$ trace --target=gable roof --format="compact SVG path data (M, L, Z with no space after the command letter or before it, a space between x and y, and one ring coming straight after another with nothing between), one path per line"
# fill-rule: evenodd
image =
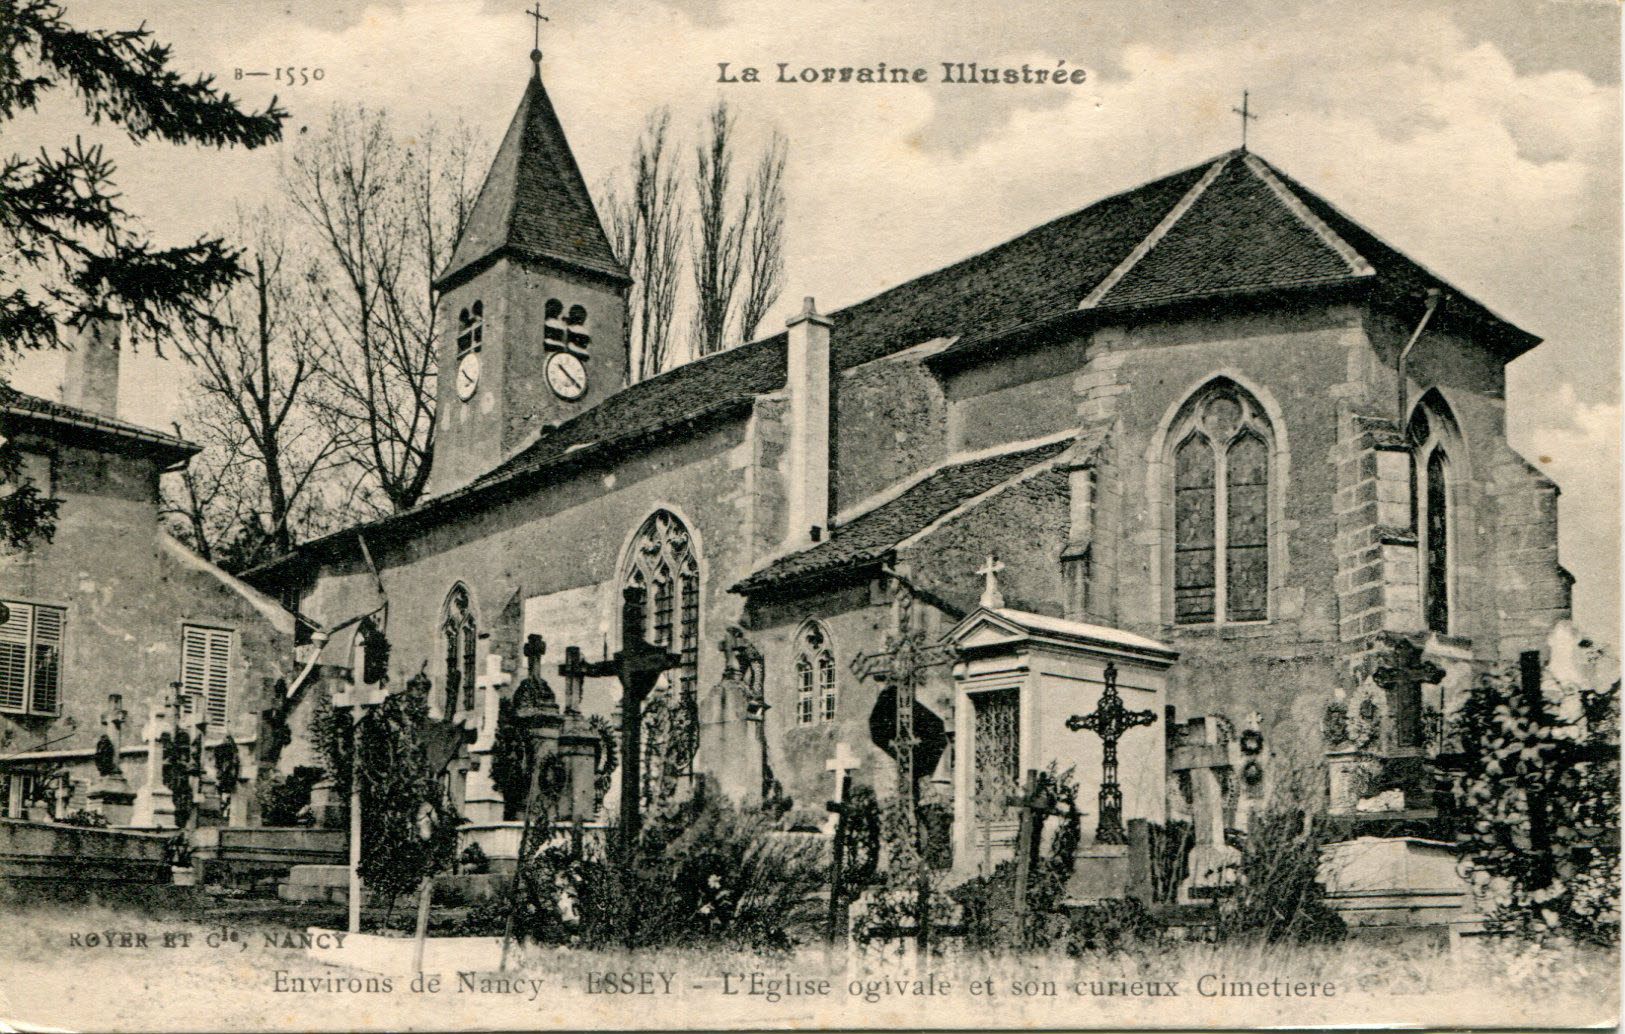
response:
M443 291L467 278L500 253L556 262L625 281L627 272L615 256L557 116L541 80L539 61L515 114L503 138L451 258L435 285Z
M186 460L202 450L199 446L176 436L56 401L49 400L5 387L0 393L0 417L48 426L52 435L59 440L77 440L101 448L111 448L151 456L166 466Z
M732 586L729 591L748 594L792 582L871 564L882 560L898 546L969 500L991 491L1066 451L1074 442L1068 437L1030 448L945 465L897 495L833 528L825 541L775 561Z
M1508 362L1540 342L1371 234L1325 200L1251 152L1236 149L1184 173L1190 178L1186 192L1166 210L1160 221L1080 297L1076 312L1034 313L1026 329L1069 324L1095 313L1098 320L1155 307L1311 288L1357 288L1379 304L1413 304L1419 314L1422 295L1433 289L1445 293L1439 313L1489 335ZM1004 345L1013 335L995 328L966 335L931 361L949 367Z
M1251 152L1236 150L1090 204L988 249L830 313L832 366L845 370L933 339L958 339L926 362L945 366L974 363L998 356L1036 332L1082 326L1168 305L1292 290L1357 289L1387 304L1406 304L1431 287L1448 292L1434 320L1461 319L1492 338L1509 361L1539 342L1376 238L1324 200ZM539 473L582 456L585 449L660 439L701 418L743 410L755 396L784 388L787 341L783 332L684 364L624 389L561 425L544 428L531 443L473 482L373 525L420 519L443 503L505 484L527 484ZM556 177L580 187L570 204L603 235L538 76L528 88L444 280L481 260L481 248L541 248L542 244L505 244L495 234L522 224L527 242L540 237L547 220L508 220L509 211L496 208L501 184L517 180L526 138L545 142L544 153L562 156L570 174Z

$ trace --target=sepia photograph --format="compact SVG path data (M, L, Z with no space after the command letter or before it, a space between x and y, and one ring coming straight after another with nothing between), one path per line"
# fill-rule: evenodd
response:
M1019 0L1013 3L695 0L0 0L0 1031L389 1031L867 1029L1615 1028L1620 1022L1621 7L1610 0Z

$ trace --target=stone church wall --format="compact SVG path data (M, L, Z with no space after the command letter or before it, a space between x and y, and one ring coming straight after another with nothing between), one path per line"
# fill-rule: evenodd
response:
M919 354L912 352L884 358L842 372L831 381L831 513L837 513L941 460L946 454L946 407L941 384L922 365Z
M861 765L853 773L853 783L872 786L882 798L895 792L896 767L890 756L873 746L868 723L880 687L872 680L859 681L851 671L854 656L881 648L891 627L891 597L868 583L824 590L779 603L752 606L746 632L764 655L766 671L765 692L769 708L764 719L769 764L791 800L797 820L821 824L825 819L824 804L833 797L835 776L825 766L842 743ZM828 636L835 657L838 698L836 721L797 724L795 664L798 631L808 619L820 621ZM946 669L936 669L919 691L919 700L951 725L952 682ZM913 614L934 636L947 630L956 620L923 603L916 603Z
M707 687L721 675L721 661L713 646L742 605L726 588L747 572L751 536L744 481L735 466L737 457L751 448L744 423L732 423L644 453L612 466L580 469L550 487L444 523L399 541L368 541L388 594L392 680L407 680L426 662L438 696L445 676L439 628L447 595L458 581L468 587L485 649L497 652L510 673L524 670L517 650L525 633L538 632L549 642L544 671L560 662L566 645L579 645L590 659L618 647L619 566L626 543L655 508L665 507L680 515L699 544L701 563L700 686ZM321 589L305 602L306 614L324 623L340 622L377 604L369 575L351 563L346 578L323 577ZM575 611L588 611L563 628L531 627L525 617L559 611L550 600L561 595ZM619 689L590 683L588 701L612 706Z

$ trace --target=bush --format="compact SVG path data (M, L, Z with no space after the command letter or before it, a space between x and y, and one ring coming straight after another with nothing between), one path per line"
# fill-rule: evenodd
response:
M486 854L478 843L471 843L459 854L459 867L461 872L472 874L484 874L489 872L489 860Z
M59 824L87 828L106 828L110 825L105 815L85 809L79 809L58 820Z
M299 766L286 778L275 778L261 783L256 791L261 824L267 826L294 826L300 824L301 812L310 804L312 787L323 777L323 769L317 767Z
M591 947L618 944L633 948L701 944L721 945L758 951L792 948L801 929L815 923L820 913L815 897L827 879L818 848L808 841L774 838L767 816L740 810L703 792L646 826L626 870L600 858L578 856L560 847L543 850L521 873L514 931L521 939L544 944L575 943ZM469 923L484 919L499 933L507 912L505 900L471 911Z
M1523 693L1512 673L1481 679L1470 691L1452 726L1462 745L1463 767L1453 773L1452 795L1467 824L1459 838L1469 851L1463 867L1498 928L1538 942L1569 939L1604 945L1618 944L1620 932L1618 681L1600 692L1573 686L1559 687L1566 699L1555 708Z
M1259 938L1267 942L1320 943L1340 941L1347 933L1341 917L1325 903L1319 872L1322 847L1335 839L1323 817L1298 807L1290 796L1252 818L1242 852L1241 877L1233 895L1221 909L1216 932L1220 939ZM1289 793L1295 781L1288 779Z

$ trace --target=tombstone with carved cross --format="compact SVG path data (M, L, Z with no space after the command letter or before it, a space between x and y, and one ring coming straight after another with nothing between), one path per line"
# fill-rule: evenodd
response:
M1098 830L1093 843L1084 843L1065 895L1072 901L1098 900L1127 894L1132 871L1124 839L1135 821L1163 823L1166 810L1165 707L1168 672L1179 654L1160 642L1122 630L1006 607L997 586L998 562L990 558L979 572L986 580L983 605L963 619L946 637L961 653L954 671L954 868L957 875L976 876L1018 856L1024 816L1033 823L1037 801L1023 791L1026 772L1072 769L1083 831Z

